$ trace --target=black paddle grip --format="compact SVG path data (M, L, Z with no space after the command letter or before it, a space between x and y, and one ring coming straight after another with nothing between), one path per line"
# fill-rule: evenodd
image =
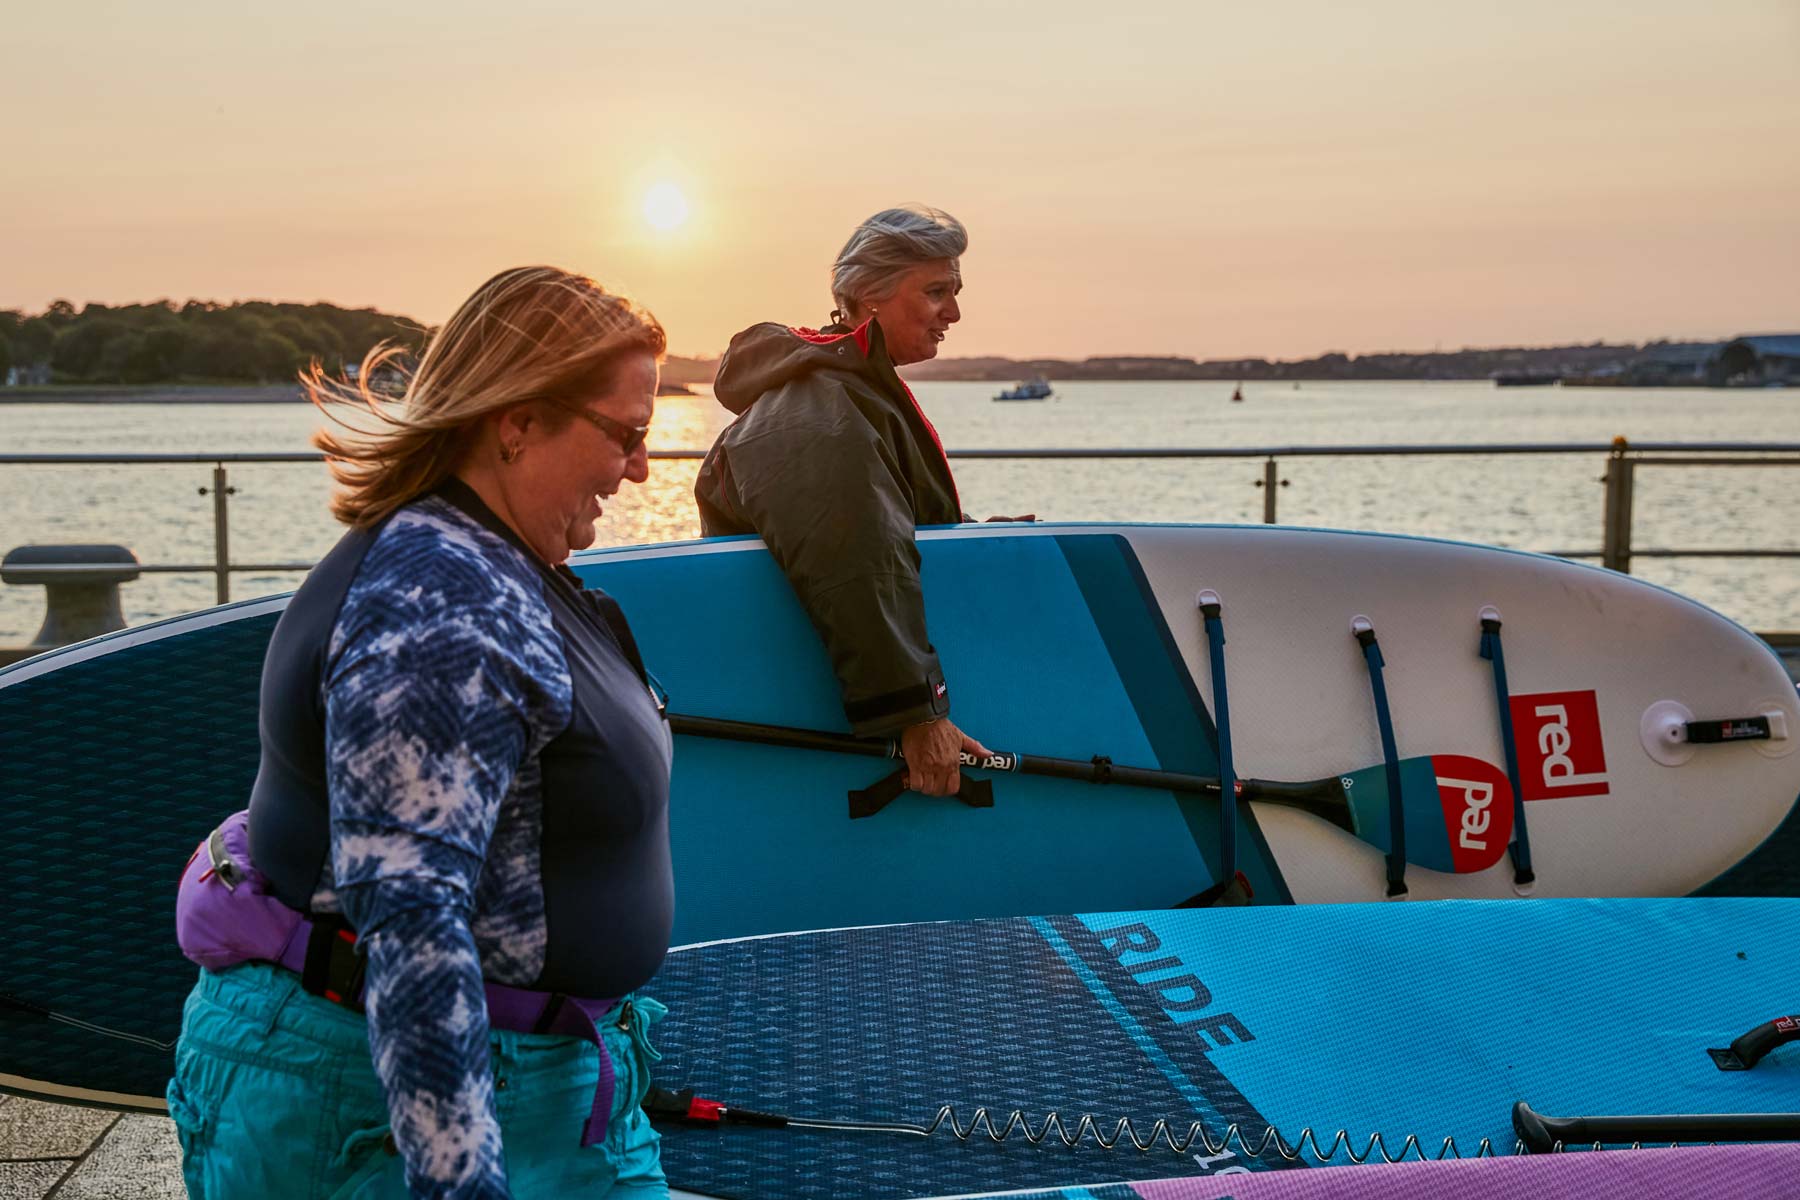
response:
M1625 1116L1552 1117L1534 1112L1524 1100L1513 1106L1512 1123L1519 1142L1528 1153L1550 1153L1559 1146L1653 1144L1770 1141L1800 1140L1800 1113L1684 1114Z

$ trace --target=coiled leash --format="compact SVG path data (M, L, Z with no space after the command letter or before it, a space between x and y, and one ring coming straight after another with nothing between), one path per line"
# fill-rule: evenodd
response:
M1717 1114L1602 1117L1554 1117L1537 1113L1521 1100L1510 1111L1517 1140L1507 1151L1496 1150L1491 1139L1482 1138L1467 1155L1453 1136L1445 1137L1432 1157L1417 1134L1408 1134L1394 1150L1380 1131L1370 1135L1360 1146L1340 1127L1324 1141L1311 1125L1290 1137L1269 1124L1256 1133L1233 1121L1217 1137L1200 1121L1183 1126L1160 1119L1144 1126L1128 1117L1106 1120L1085 1113L1071 1121L1050 1110L1035 1126L1022 1110L1011 1110L998 1118L987 1107L977 1107L965 1123L950 1104L940 1107L930 1124L792 1117L746 1109L695 1096L691 1088L677 1092L652 1087L642 1106L652 1121L718 1129L730 1125L774 1129L882 1133L923 1139L944 1131L965 1144L982 1136L999 1145L1018 1137L1030 1145L1073 1148L1086 1144L1108 1150L1131 1149L1145 1155L1161 1146L1180 1156L1201 1148L1208 1157L1231 1153L1259 1159L1271 1153L1283 1160L1331 1163L1341 1152L1351 1163L1423 1161L1550 1153L1578 1147L1632 1146L1800 1139L1800 1114Z

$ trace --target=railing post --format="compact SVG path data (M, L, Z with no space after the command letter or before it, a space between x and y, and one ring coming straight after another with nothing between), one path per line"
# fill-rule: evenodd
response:
M216 579L216 602L222 605L229 601L229 578L230 574L228 512L228 496L236 491L228 483L228 473L223 462L215 463L212 488L215 541L214 568ZM208 494L209 488L202 487L198 490L202 496Z
M1274 489L1287 487L1287 479L1276 479L1279 469L1272 454L1262 465L1262 484L1258 484L1258 488L1262 488L1262 525L1274 525Z
M1631 556L1633 489L1635 463L1627 456L1628 442L1623 436L1614 439L1605 477L1605 506L1603 518L1602 566L1623 573L1629 573Z

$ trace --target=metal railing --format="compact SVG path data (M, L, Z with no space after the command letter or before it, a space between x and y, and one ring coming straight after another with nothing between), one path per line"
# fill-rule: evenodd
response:
M949 458L981 460L1158 459L1264 459L1262 476L1253 483L1263 490L1263 523L1278 524L1278 490L1288 482L1280 477L1281 459L1335 457L1516 456L1604 454L1605 464L1601 548L1550 551L1564 558L1599 558L1605 567L1628 573L1632 558L1800 558L1800 548L1633 548L1633 498L1636 470L1648 466L1800 467L1800 443L1752 442L1679 443L1659 442L1630 443L1620 437L1609 443L1513 443L1173 448L1046 448L949 450ZM211 563L144 564L129 568L142 572L215 574L219 604L229 601L229 578L234 572L305 572L312 562L233 563L229 554L229 497L236 492L229 479L227 464L318 463L325 457L317 452L249 453L0 454L0 466L213 464L212 483L198 491L213 500L214 558ZM32 564L31 571L118 572L121 564ZM706 453L700 450L654 450L649 457L659 460L700 460Z

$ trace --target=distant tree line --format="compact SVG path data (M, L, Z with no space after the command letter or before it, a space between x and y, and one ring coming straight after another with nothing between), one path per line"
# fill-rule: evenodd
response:
M1443 352L1376 353L1355 356L1335 351L1305 360L1275 361L1259 358L1207 360L1168 356L1093 357L1081 360L985 358L938 359L910 366L904 371L908 379L1008 381L1035 376L1065 380L1482 380L1499 371L1542 370L1565 374L1582 374L1631 361L1642 349L1635 344L1596 343L1549 347L1474 348Z
M39 315L0 309L0 381L9 368L48 365L54 383L284 382L316 359L332 371L359 360L378 341L391 340L417 350L425 334L414 322L370 309L345 309L327 304L295 304L254 301L226 304L192 300L178 306L172 300L121 306L89 304L78 310L67 300L55 300Z

